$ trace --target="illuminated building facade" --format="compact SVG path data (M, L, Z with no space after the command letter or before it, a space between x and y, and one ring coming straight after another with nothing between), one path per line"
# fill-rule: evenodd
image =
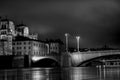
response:
M48 49L47 45L43 42L37 40L26 38L28 37L18 36L17 36L15 40L13 42L13 54L16 55L29 55L40 56L44 56L48 54Z
M6 40L0 40L0 55L12 55L12 44Z
M59 53L59 43L57 43L51 42L49 45L50 49L50 53L53 53L51 52L55 53Z
M48 41L49 47L49 54L56 53L58 54L62 52L64 49L62 49L63 44L61 40L60 42L59 38L58 40L52 40Z
M38 40L38 35L37 33L33 34L31 34L29 33L29 29L26 25L22 24L20 24L16 26L15 25L13 21L6 19L1 19L0 22L0 55L34 55L38 56L36 55L43 56L48 55L52 53L61 53L62 49L61 48L61 42L60 44L58 39L58 41L45 41L45 42Z
M17 35L22 36L28 37L29 35L29 29L26 25L22 24L20 24L16 26L16 31Z
M15 27L13 21L11 21L7 19L2 19L0 22L0 50L2 50L0 54L3 55L12 55L12 40L15 35L16 37L15 31ZM4 50L4 51L3 52L3 50Z
M0 21L0 39L5 39L10 36L16 36L15 30L15 26L13 22L14 21L11 21L7 19L4 19Z

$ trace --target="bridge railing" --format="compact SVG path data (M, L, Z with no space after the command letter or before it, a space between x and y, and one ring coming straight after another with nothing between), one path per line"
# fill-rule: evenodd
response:
M120 52L120 50L106 50L102 51L92 51L84 52L80 52L78 53L85 54L90 54L103 53L111 53L116 52ZM79 52L74 52L77 53ZM73 54L73 53L72 52L72 54Z

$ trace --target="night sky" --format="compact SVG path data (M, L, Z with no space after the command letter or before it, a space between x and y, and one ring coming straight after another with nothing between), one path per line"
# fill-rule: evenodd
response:
M105 44L109 45L112 47L120 47L120 1L118 0L0 0L0 16L5 17L3 16L7 16L15 21L15 24L21 23L22 22L27 25L30 29L31 32L38 32L40 35L41 39L50 38L54 38L52 39L59 38L64 41L65 40L65 36L64 35L66 32L71 34L72 36L69 37L69 40L70 46L76 46L76 40L73 36L79 35L81 37L80 40L80 47L100 47Z

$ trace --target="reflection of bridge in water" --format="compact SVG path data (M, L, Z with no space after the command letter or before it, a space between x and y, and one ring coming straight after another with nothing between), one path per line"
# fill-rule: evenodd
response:
M80 66L89 66L104 65L108 66L115 65L120 66L120 50L106 50L104 51L94 51L82 52L66 53L61 53L61 55L55 55L49 56L51 55L47 56L32 56L31 61L32 59L32 63L35 65L36 64L41 64L41 65L45 64L49 64L49 65L51 64L55 66L56 65L64 66L68 67L75 66L75 67Z

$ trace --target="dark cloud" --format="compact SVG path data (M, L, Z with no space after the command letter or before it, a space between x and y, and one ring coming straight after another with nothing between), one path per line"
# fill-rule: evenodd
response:
M119 29L120 21L120 2L117 0L79 0L81 1L75 0L50 0L52 1L44 0L35 0L37 1L31 0L23 0L25 1L19 0L2 0L0 4L0 8L1 10L0 15L2 16L7 15L13 17L16 21L20 22L22 20L29 26L32 32L38 32L42 35L40 36L45 36L50 38L54 38L59 37L62 39L64 38L64 33L67 32L68 32L73 35L80 35L81 37L81 47L91 47L100 46L106 43L113 45L117 45L120 44L119 40L120 28ZM76 43L74 39L69 40L72 41L69 43L74 43L70 45L72 45Z

